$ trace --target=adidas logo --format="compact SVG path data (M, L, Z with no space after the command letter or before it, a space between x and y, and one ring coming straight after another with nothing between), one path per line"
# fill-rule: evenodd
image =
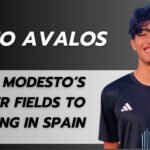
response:
M121 112L128 111L129 111L133 110L131 106L127 103L126 103L121 110Z

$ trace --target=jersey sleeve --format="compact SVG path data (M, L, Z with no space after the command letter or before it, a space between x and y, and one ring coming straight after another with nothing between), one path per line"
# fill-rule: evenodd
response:
M118 134L117 120L115 115L114 112L114 99L115 97L113 92L109 90L104 88L101 95L101 112L100 119L99 136L99 140L106 142L117 142L119 141Z

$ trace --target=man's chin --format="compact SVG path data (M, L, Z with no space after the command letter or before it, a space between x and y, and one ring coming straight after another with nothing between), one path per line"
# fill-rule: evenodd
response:
M139 64L144 64L142 65L150 66L150 58L146 59L139 59Z

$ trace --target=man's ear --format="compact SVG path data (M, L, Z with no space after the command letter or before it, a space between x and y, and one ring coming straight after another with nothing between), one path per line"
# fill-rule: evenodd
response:
M133 50L136 51L135 40L133 39L131 39L130 43Z

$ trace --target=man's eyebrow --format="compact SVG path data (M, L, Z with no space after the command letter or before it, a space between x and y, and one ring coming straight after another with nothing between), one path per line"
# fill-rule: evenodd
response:
M143 31L150 32L150 29L146 28L145 29L141 29L141 33Z

